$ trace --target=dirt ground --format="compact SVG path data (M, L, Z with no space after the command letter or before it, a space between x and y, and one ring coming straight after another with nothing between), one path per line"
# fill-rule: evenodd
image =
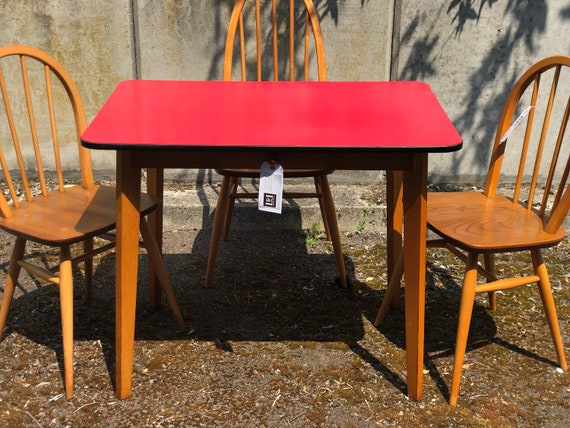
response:
M440 250L430 250L428 268L424 394L420 402L406 398L403 305L391 312L379 329L371 325L385 289L385 240L380 231L364 228L342 238L352 283L351 289L341 289L336 282L336 270L330 244L308 232L233 232L230 241L221 245L213 289L203 288L209 234L203 231L165 230L165 260L189 331L179 332L166 305L154 312L147 310L146 254L141 254L132 397L122 401L114 397L114 255L105 255L97 265L93 299L86 301L81 285L81 271L77 271L75 306L75 397L68 401L63 395L58 292L55 286L40 287L24 273L0 345L0 427L179 427L183 426L406 427L563 427L570 426L570 374L557 371L556 357L536 288L526 287L499 295L498 311L487 311L484 296L477 297L458 406L447 405L462 267L459 261ZM547 252L564 340L570 345L570 294L568 265L570 245L569 241ZM4 280L12 243L6 235L0 233L0 282ZM517 272L528 266L528 259L505 255L500 269Z

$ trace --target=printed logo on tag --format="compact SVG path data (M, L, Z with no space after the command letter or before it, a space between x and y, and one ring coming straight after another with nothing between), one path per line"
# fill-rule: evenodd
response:
M263 204L266 208L267 207L275 208L277 203L277 195L275 194L268 193L264 193L263 198Z

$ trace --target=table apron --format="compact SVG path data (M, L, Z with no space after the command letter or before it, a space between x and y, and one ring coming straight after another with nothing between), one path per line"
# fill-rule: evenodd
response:
M363 151L356 152L344 151L295 151L277 150L273 152L263 151L206 150L202 151L166 150L136 150L131 152L133 166L143 168L259 168L264 161L275 160L285 168L344 170L408 170L413 168L413 159L417 152Z

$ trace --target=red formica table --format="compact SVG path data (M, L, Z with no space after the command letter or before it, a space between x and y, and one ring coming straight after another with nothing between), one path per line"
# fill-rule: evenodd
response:
M388 202L388 274L392 272L400 251L404 251L405 305L408 395L415 399L421 398L423 379L427 168L429 152L451 152L461 148L462 140L428 85L418 82L240 82L131 80L120 83L80 138L84 146L99 150L115 150L117 154L117 251L116 280L116 395L120 398L130 397L133 355L138 262L139 205L141 188L141 168L148 168L148 191L162 196L163 168L258 168L267 159L277 159L286 168L316 168L340 170L386 170ZM158 243L162 237L162 224L160 215L154 220Z

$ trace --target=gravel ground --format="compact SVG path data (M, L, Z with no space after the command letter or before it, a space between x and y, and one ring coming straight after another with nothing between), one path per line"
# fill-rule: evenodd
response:
M114 397L114 255L103 256L98 263L92 300L86 301L81 286L81 271L77 271L75 306L75 397L67 402L63 395L58 290L52 285L41 287L23 273L0 346L0 427L54 427L304 426L350 427L395 426L570 427L570 375L556 371L556 357L536 290L529 286L499 296L499 309L489 313L482 298L476 304L458 406L450 407L447 402L462 268L458 261L440 250L430 250L428 269L424 395L421 401L409 400L405 394L404 305L391 312L379 330L371 324L385 290L385 239L380 233L365 228L343 238L347 265L354 284L348 291L336 284L336 272L330 244L307 232L238 232L221 246L214 287L206 290L203 285L209 235L203 231L165 230L165 258L189 331L179 332L166 304L155 313L147 310L146 256L143 252L138 302L132 397L122 401ZM566 242L548 253L565 344L570 344L570 293L567 266L570 244ZM0 284L4 279L12 243L6 235L0 233ZM528 260L506 255L500 269L520 271L528 265Z

